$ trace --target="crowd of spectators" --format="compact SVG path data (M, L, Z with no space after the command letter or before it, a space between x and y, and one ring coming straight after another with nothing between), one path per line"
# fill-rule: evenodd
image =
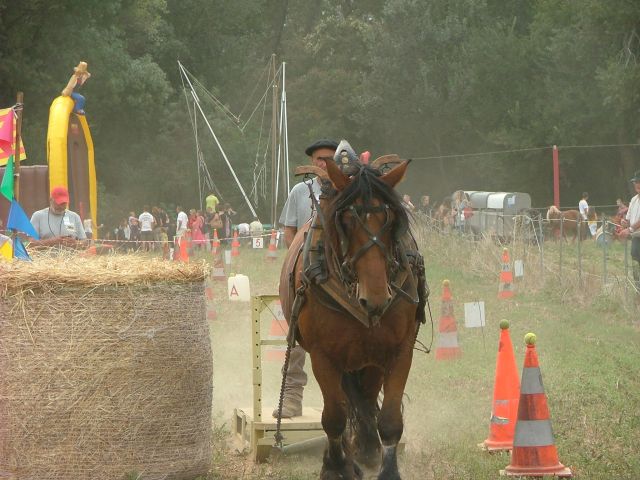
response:
M235 230L241 238L249 239L263 235L263 224L256 218L250 223L241 222L236 224L237 213L229 203L221 203L213 193L206 197L204 210L192 208L187 211L179 204L171 215L164 208L157 206L144 206L141 212L131 211L119 221L118 225L103 233L103 238L114 242L119 251L162 251L167 255L175 240L182 238L185 234L189 234L191 249L196 250L210 250L215 234L223 246L231 243Z

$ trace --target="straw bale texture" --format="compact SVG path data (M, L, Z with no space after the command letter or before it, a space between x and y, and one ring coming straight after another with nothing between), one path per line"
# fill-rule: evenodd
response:
M211 460L212 355L205 311L204 284L206 265L159 262L133 257L68 258L38 259L32 263L17 262L0 265L0 442L0 478L45 480L50 479L122 479L134 471L143 479L190 479L208 472Z

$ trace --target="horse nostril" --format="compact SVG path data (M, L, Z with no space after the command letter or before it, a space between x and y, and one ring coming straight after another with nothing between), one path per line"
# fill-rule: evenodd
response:
M367 306L368 304L366 299L362 297L361 296L358 300L360 305L363 309L367 310Z

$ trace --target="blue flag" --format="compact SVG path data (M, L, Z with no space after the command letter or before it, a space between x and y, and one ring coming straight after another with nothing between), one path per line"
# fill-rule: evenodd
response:
M7 222L7 229L14 229L35 239L38 240L39 236L21 207L15 199L11 203L11 205Z
M14 247L14 257L23 260L31 261L31 259L24 245L17 235L15 238Z

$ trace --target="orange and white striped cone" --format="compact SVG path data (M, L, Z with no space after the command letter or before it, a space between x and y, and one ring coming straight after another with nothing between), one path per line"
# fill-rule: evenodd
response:
M508 320L501 320L500 325L501 331L498 350L494 385L493 404L490 422L490 431L489 436L483 443L479 445L482 449L490 451L507 450L512 449L519 402L520 386L514 352L509 332L509 324Z
M214 229L212 244L212 251L211 251L214 258L215 258L218 253L218 252L220 245L217 229Z
M501 262L501 267L499 288L498 297L499 298L505 299L514 297L515 293L513 287L513 274L511 270L509 254L508 249L504 247Z
M239 248L240 247L240 243L238 239L238 232L236 228L233 233L233 239L231 245L231 255L232 257L236 257L240 255Z
M272 230L266 258L271 261L275 261L277 258L276 236L276 231Z
M280 300L277 300L273 302L275 304L272 310L274 315L272 319L269 331L267 338L270 340L286 340L288 332L288 325L282 311ZM284 362L286 350L286 345L270 345L265 348L265 361Z
M537 477L552 476L569 478L573 476L571 470L560 463L555 445L546 396L544 390L535 344L537 339L534 333L528 333L525 337L526 349L521 384L521 390L518 411L518 417L516 425L510 464L500 473L509 476L518 476Z
M453 311L452 297L449 280L443 280L443 288L441 314L439 325L439 331L436 349L436 360L447 360L456 358L461 356L462 352L458 342L457 326Z

